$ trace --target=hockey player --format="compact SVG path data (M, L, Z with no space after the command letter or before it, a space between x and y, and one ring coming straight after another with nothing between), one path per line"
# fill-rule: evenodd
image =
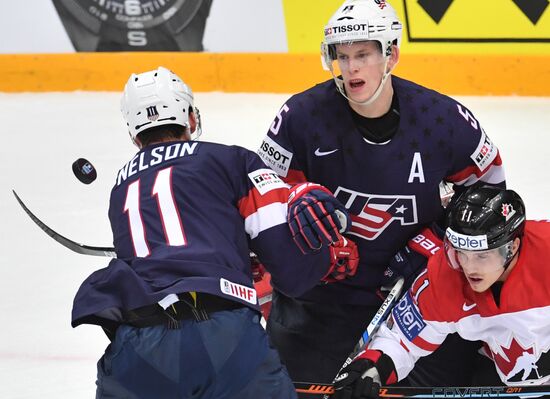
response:
M466 340L483 342L482 351L492 366L484 365L472 383L476 386L507 385L550 384L550 276L547 269L547 260L550 254L550 224L546 221L525 221L524 201L513 191L489 186L468 189L453 205L449 213L444 248L430 258L427 268L418 277L411 288L395 307L390 318L381 328L366 350L360 353L337 377L335 399L352 399L378 397L378 384L391 384L406 377L420 357L425 356L436 350L448 334L457 333Z
M295 300L276 290L268 323L268 331L294 381L330 382L356 344L362 332L381 304L380 287L390 286L399 274L407 276L415 270L409 261L397 262L397 267L388 268L390 261L422 228L442 219L443 214L438 187L443 182L452 184L456 193L473 184L486 183L504 186L505 177L499 152L472 113L463 105L444 95L393 75L392 72L399 60L402 25L391 5L383 0L350 0L343 3L325 26L321 58L334 77L288 99L276 116L258 152L262 159L287 182L293 184L307 180L324 185L347 207L353 220L350 233L358 246L361 261L356 275L338 283L317 286ZM452 369L458 363L445 361L423 375L417 375L416 385L432 385L431 374L438 383L460 385L464 370ZM457 343L445 347L456 347L462 354L467 351Z
M331 235L330 242L314 253L305 255L294 242L287 221L288 186L252 152L242 148L192 140L190 135L201 131L199 115L193 104L193 93L178 76L161 67L156 70L132 75L125 86L121 107L131 138L140 150L118 173L110 198L109 214L117 257L107 267L92 274L81 286L74 301L72 325L88 323L101 325L113 340L98 364L97 398L295 398L296 394L286 371L261 326L257 294L253 287L249 248L259 255L272 277L272 283L288 296L300 295L322 280L337 280L354 271L358 263L355 245L338 234L339 225L311 226L307 231L313 240L316 230ZM334 212L342 206L319 185L308 185L292 192L290 221L302 217L302 211L327 219L323 212Z

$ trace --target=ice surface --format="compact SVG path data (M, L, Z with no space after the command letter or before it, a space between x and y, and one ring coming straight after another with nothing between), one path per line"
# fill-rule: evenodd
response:
M13 187L33 212L56 231L76 241L97 246L111 246L111 235L107 216L108 196L117 171L136 151L129 139L119 112L119 93L71 93L25 94L0 94L0 120L2 143L0 147L0 251L1 255L0 299L0 398L14 399L21 398L92 398L95 394L96 362L109 342L99 328L90 326L71 329L70 316L73 296L82 280L93 271L106 265L107 259L76 254L63 247L44 234L19 207L11 193ZM547 205L550 197L549 164L550 146L550 98L492 97L460 97L460 101L471 109L493 141L499 146L505 165L509 185L524 197L529 218L550 218ZM268 127L288 95L252 94L196 93L196 104L200 109L203 122L203 140L242 145L253 150L258 147ZM98 173L98 179L89 186L83 185L72 174L71 163L82 156L94 164Z

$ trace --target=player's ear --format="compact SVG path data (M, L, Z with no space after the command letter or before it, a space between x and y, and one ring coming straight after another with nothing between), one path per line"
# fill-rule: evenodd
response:
M396 44L392 45L392 51L388 61L388 65L387 66L388 70L392 70L397 64L399 60L400 52L399 48Z
M189 111L189 119L190 133L194 133L197 127L197 120L194 112L191 108Z
M135 145L140 149L142 149L142 144L139 138L136 135L136 137L132 139Z
M519 237L516 237L513 242L512 247L512 253L515 254L518 250L520 246L521 240Z

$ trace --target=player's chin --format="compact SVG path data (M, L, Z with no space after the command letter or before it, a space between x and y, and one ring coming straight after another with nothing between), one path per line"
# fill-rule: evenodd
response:
M476 292L483 292L489 288L487 281L484 280L486 279L479 278L467 277L468 282L472 290Z
M365 87L365 89L361 90L347 90L347 96L352 100L359 103L365 102L370 99L371 95L372 97L372 92Z

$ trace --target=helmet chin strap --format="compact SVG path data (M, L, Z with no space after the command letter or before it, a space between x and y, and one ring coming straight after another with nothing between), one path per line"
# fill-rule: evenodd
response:
M382 75L381 81L377 89L371 97L365 101L362 102L356 101L347 96L345 92L344 81L335 76L332 66L330 66L330 71L332 75L338 89L341 94L349 101L355 104L362 106L366 106L370 105L375 101L376 101L381 93L384 86L388 78L393 70L393 68L386 72L389 56L385 56L384 59L384 71L386 71L383 76Z

